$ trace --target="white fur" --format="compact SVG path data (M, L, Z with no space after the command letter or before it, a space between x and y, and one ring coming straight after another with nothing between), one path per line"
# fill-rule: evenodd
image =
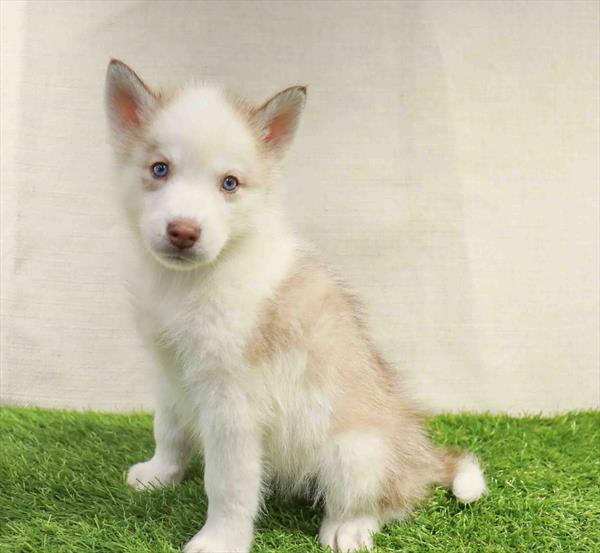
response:
M252 134L217 88L198 87L187 90L158 116L149 129L149 138L158 143L157 152L150 153L137 146L131 160L123 166L122 184L130 218L153 257L141 258L135 293L141 326L161 366L155 427L156 453L150 461L132 466L127 476L128 483L138 489L179 482L188 460L189 435L202 445L205 458L205 486L210 501L206 525L185 547L185 552L248 551L251 543L253 522L259 507L263 465L263 448L273 457L271 464L281 473L296 472L316 465L316 450L323 445L325 416L315 412L313 398L291 397L287 388L294 373L299 374L307 360L289 355L260 376L251 372L243 353L264 302L290 270L299 249L296 241L285 227L268 185ZM196 219L203 231L196 249L198 270L179 271L159 254L166 241L165 229L168 221L179 217ZM167 186L148 191L134 184L156 156L170 160L175 171ZM219 175L233 173L255 185L243 190L235 202L227 202L215 182ZM311 436L298 435L298 420L315 420L305 428ZM263 443L262 436L266 427L275 444ZM330 412L325 398L321 398L324 413Z
M453 481L452 490L453 494L463 503L470 503L477 500L488 491L483 475L483 472L477 458L471 455L464 455L458 462L456 474Z
M327 518L323 521L319 534L319 541L323 547L329 547L335 551L342 553L352 552L361 549L371 550L373 546L373 542L372 535L379 530L379 522L373 517L357 517L346 520L339 520Z
M327 444L321 454L322 464L320 472L323 481L330 483L325 490L326 501L329 512L337 513L337 516L346 515L350 507L353 511L366 512L376 512L381 487L385 474L387 451L386 444L377 436L370 433L363 433L352 431L338 436Z

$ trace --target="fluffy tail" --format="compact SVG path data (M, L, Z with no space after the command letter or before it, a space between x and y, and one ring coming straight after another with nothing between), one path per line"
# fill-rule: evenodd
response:
M478 460L474 455L470 454L457 453L445 449L442 453L442 459L445 469L445 476L442 483L446 486L450 488L458 500L464 503L470 503L475 501L488 492L482 469Z

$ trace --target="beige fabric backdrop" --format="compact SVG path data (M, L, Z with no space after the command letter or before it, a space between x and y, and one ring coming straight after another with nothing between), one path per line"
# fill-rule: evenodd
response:
M192 77L220 80L258 101L289 84L309 84L308 109L285 171L286 196L295 224L346 277L366 301L374 334L388 358L406 372L414 393L433 409L552 411L599 406L599 11L597 2L169 2L154 1L104 2L2 2L2 286L1 401L57 407L127 410L152 406L145 356L132 323L122 282L121 260L133 246L122 227L111 187L111 155L106 140L102 98L104 71L110 55L124 59L152 84L170 85Z

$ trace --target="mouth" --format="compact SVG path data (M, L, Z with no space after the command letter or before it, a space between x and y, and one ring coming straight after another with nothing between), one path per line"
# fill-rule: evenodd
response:
M165 253L161 254L165 259L172 260L176 262L187 262L192 261L198 257L192 253L182 252L176 253Z
M156 259L163 265L169 268L176 269L190 269L197 266L202 263L203 256L200 253L188 250L178 251L171 250L167 251L157 251L151 248L151 252Z

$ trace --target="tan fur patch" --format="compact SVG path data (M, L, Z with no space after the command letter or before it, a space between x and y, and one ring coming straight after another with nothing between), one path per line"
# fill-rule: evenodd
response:
M423 429L424 415L404 400L397 376L384 362L368 338L360 316L360 308L354 298L313 258L306 256L299 261L289 277L281 284L276 294L265 307L254 335L248 344L246 355L251 365L261 365L274 361L278 355L290 349L307 351L306 380L311 385L336 390L336 400L330 432L332 439L347 432L371 432L381 437L389 446L386 478L378 504L382 518L405 514L426 495L432 483L451 484L455 469L455 456L435 449L430 443Z

